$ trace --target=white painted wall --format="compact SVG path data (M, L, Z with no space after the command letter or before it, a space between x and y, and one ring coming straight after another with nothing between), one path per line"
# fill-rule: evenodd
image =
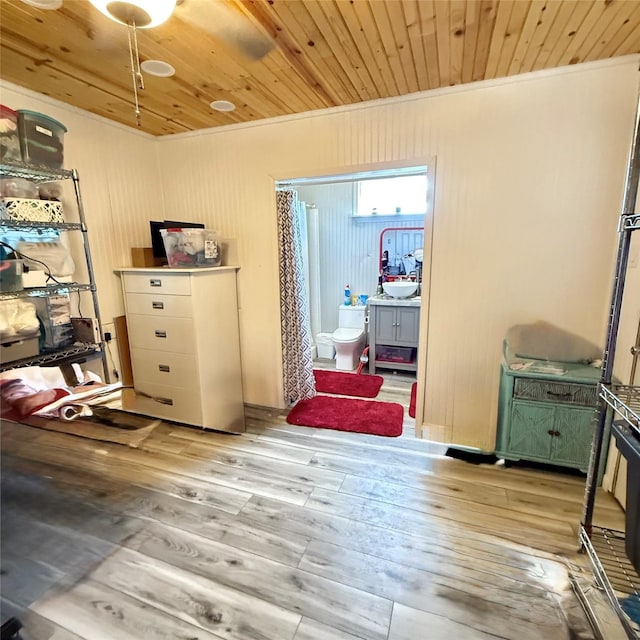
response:
M274 179L343 173L390 165L424 164L425 159L436 157L436 169L430 309L424 385L425 423L435 426L431 435L490 450L494 441L501 337L510 325L543 318L600 344L603 339L613 263L615 233L636 98L638 56L571 67L552 73L536 73L505 81L484 83L301 116L163 138L154 143L136 133L39 99L22 100L16 89L3 89L2 103L46 111L69 126L67 164L81 170L105 316L122 312L118 283L110 270L128 260L128 247L146 244L147 221L165 206L165 216L199 218L231 240L225 262L239 264L240 323L246 403L282 407L282 399L277 240Z
M480 83L462 88L254 125L164 138L157 143L168 211L200 212L225 234L237 239L237 255L240 266L241 326L246 401L262 405L281 406L278 262L273 179L351 172L369 164L417 162L436 156L436 173L431 310L429 321L427 361L425 423L439 426L432 433L459 443L491 449L494 441L501 338L510 325L542 318L601 344L613 261L613 242L633 121L637 83L637 57L600 64L571 67L552 74L533 74L503 83Z

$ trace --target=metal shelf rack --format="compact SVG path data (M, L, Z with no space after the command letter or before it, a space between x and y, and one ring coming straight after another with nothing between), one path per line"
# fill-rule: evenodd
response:
M613 413L617 414L640 440L640 387L612 384L613 371L632 233L640 228L640 214L634 212L640 178L640 98L639 94L633 138L629 155L622 211L618 226L618 244L616 265L599 390L599 405L598 420L593 439L586 483L584 507L579 536L581 545L590 557L596 579L606 595L612 608L618 616L626 634L630 640L640 639L640 626L628 616L621 605L621 600L628 598L635 599L640 603L640 577L627 557L625 550L626 533L595 527L593 521L598 473L608 424Z
M1 163L0 168L0 177L24 178L37 183L72 180L77 210L78 222L53 222L0 220L0 226L6 229L76 231L81 233L85 262L87 268L89 283L62 283L27 289L16 292L0 292L0 300L6 299L55 295L61 293L86 291L91 294L94 316L98 324L100 335L103 335L93 266L90 249L83 203L80 190L79 177L77 170L51 169L44 167L31 166L20 163ZM40 354L34 357L7 362L0 365L0 371L27 366L83 361L89 358L100 357L105 383L110 381L105 342L94 343L77 343L70 347Z

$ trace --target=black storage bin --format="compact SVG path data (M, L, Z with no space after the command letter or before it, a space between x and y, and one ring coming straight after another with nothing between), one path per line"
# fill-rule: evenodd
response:
M629 559L637 571L640 572L640 440L628 425L623 422L613 422L612 431L616 440L618 449L628 462L627 478L625 550Z

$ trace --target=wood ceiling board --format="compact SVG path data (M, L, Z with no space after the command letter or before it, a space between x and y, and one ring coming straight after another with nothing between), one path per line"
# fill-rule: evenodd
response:
M564 51L558 56L550 56L548 63L560 66L574 63L578 61L577 53L587 40L592 30L597 29L597 25L606 19L605 13L609 7L608 0L594 0L589 10L581 24L577 28L571 37Z
M334 53L330 48L313 18L303 3L296 7L295 15L290 9L290 5L285 1L274 3L271 7L286 30L290 33L302 36L293 38L297 47L309 60L315 67L315 73L325 87L330 87L335 100L337 104L347 104L360 100L357 91L346 76Z
M542 19L547 11L547 4L546 0L533 0L530 4L523 26L515 47L511 61L508 68L508 75L514 75L523 72L524 60L537 27L542 24Z
M636 2L628 2L620 5L620 9L617 15L611 17L611 21L608 26L598 40L584 57L584 61L589 61L601 59L607 55L607 49L612 53L608 55L612 55L638 23L640 15L640 3Z
M141 106L149 112L142 129L155 134L206 128L303 112L542 69L640 52L640 2L617 0L298 0L185 0L204 3L213 21L220 6L265 31L276 45L260 61L241 54L229 38L185 20L180 8L161 27L138 31L140 60L161 59L176 67L176 76L162 80L146 75L146 89L140 95ZM18 0L0 0L0 70L3 78L130 126L133 122L133 95L126 28L106 18L85 0L65 0L60 10L39 10ZM224 98L237 105L236 111L224 114L210 110L209 102Z
M439 70L440 86L448 86L453 84L454 80L451 74L451 55L450 32L450 2L434 2L435 18L435 23L436 27L434 31L436 37L437 51L437 57ZM441 34L439 38L437 34Z
M515 1L513 0L501 0L497 6L497 11L485 70L484 79L492 79L498 77L498 67L504 42L505 35L507 32L509 22Z
M380 36L381 42L390 65L399 94L403 95L418 89L415 83L416 89L410 88L400 57L399 48L396 42L392 25L387 10L387 4L380 2L374 2L369 4L372 14L372 18Z
M565 0L561 4L547 37L541 47L531 68L532 72L546 67L551 64L550 60L555 56L559 59L587 15L591 8L592 3L584 0Z
M256 3L251 3L246 0L242 0L243 4L266 29L272 36L278 48L296 71L322 100L325 107L336 106L340 103L329 89L323 85L314 68L302 55L302 50L297 46L293 37L287 33L283 26L275 22L273 8L274 0L267 6Z
M429 0L422 2L420 7L416 0L402 0L402 10L412 53L412 57L417 78L419 90L424 91L439 85L439 72L437 72L438 59L437 56L437 47L435 57L429 56L428 58L423 39L423 15L425 16L424 20L433 19L432 2ZM437 85L431 83L431 75L428 69L427 60L432 64L435 70L434 76L437 74Z
M348 3L353 9L360 25L360 29L366 39L373 54L374 62L381 72L386 88L385 97L396 96L402 94L401 86L393 70L389 56L385 48L376 22L373 17L370 3Z
M478 2L466 3L466 10L464 30L463 60L462 63L462 83L471 82L473 78L474 63L476 50L478 42L482 6L482 2Z
M96 87L82 82L72 77L63 77L57 72L42 66L38 67L30 67L30 59L8 48L4 48L2 52L2 60L15 69L26 69L25 73L30 74L39 88L40 93L86 110L90 106L93 113L135 128L135 120L133 112L133 104L122 100ZM159 117L149 111L145 115L143 130L156 135L162 135L182 132L189 130L179 124ZM8 80L20 84L20 77L2 75ZM7 105L18 109L20 105Z
M463 83L462 76L463 62L465 43L467 36L465 29L466 19L466 0L452 0L450 4L449 21L450 24L449 29L451 46L450 49L450 84L456 85Z
M399 54L399 59L402 66L405 78L409 92L416 92L420 90L417 72L413 56L412 46L406 24L402 3L397 1L381 3L374 3L374 11L381 11L381 7L385 8L392 29L393 35ZM421 56L421 61L425 78L427 74L422 46L420 46Z
M387 97L392 94L388 93L386 83L381 70L376 62L375 58L368 41L361 28L351 0L333 0L336 7L342 17L347 28L355 45L361 53L365 64L373 83L374 95L378 98Z
M369 100L373 98L369 90L372 82L362 58L354 45L350 35L341 17L332 8L332 4L323 0L305 0L304 3L307 10L322 34L328 46L335 56L354 89L360 100Z
M531 37L529 45L521 63L521 72L529 72L533 70L535 62L540 53L549 34L554 25L562 7L566 5L569 10L569 16L572 10L571 3L562 2L559 0L550 0L544 5L546 9L540 13L539 20Z
M25 69L32 67L45 67L50 70L65 77L73 78L83 85L92 86L129 105L129 112L133 115L134 101L131 74L130 70L126 67L121 70L117 83L110 78L97 76L89 70L78 64L74 64L66 58L48 57L36 49L33 43L13 34L5 32L3 39L4 50L10 49L23 56L27 62ZM163 94L155 90L154 83L163 88L174 84L171 80L147 77L147 89L140 92L140 100L145 104L145 109L160 119L167 119L173 121L180 126L180 130L190 130L192 125L191 118L185 118L183 111L169 108ZM0 68L6 78L4 65L9 61L5 59L0 61ZM123 124L131 124L132 118L128 116L124 118ZM85 102L76 105L87 109ZM73 98L73 93L66 98Z
M496 77L504 77L509 75L509 71L518 42L522 34L531 2L520 1L516 1L513 6L510 18L507 27L496 71Z
M610 2L603 13L602 18L594 24L588 36L577 50L568 64L574 64L587 60L590 52L595 48L597 50L602 39L609 30L612 25L616 25L620 15L622 15L626 6L629 6L635 3L619 2ZM622 18L619 23L622 24Z
M497 9L497 0L482 0L480 4L480 20L478 34L478 38L475 50L472 81L478 81L486 78L486 72L493 33L495 28Z

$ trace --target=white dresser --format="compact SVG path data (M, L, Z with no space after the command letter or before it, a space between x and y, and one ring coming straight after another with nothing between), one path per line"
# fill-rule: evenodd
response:
M122 280L135 390L123 391L123 406L125 410L201 427L230 432L245 432L241 371L236 276L238 266L204 268L125 268L117 270Z

